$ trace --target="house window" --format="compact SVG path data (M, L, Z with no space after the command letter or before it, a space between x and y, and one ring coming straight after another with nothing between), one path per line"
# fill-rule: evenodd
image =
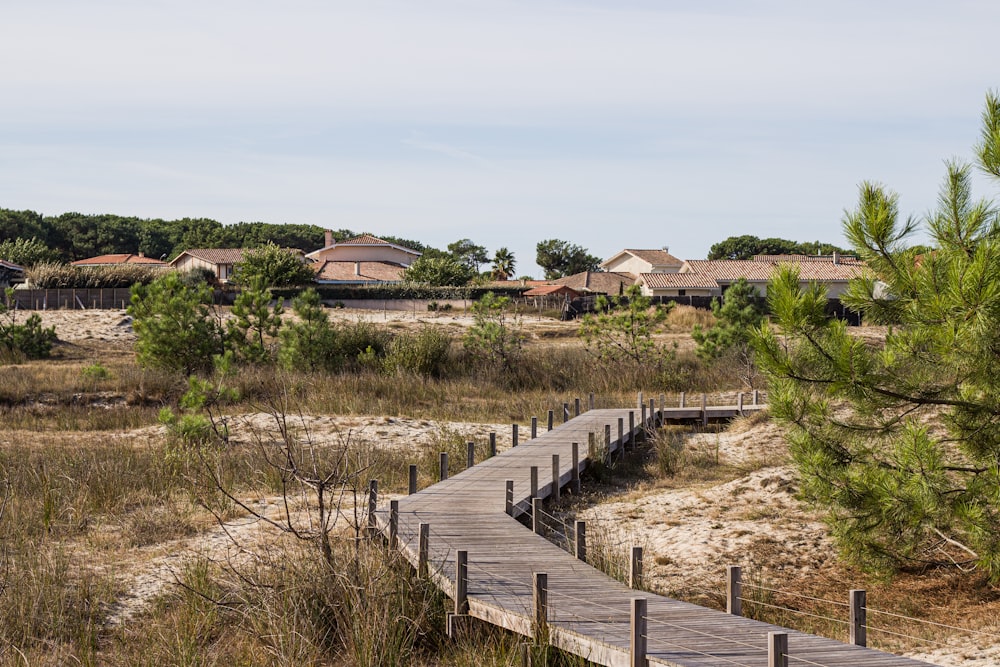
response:
M678 296L685 296L686 294L686 289L679 289L678 292Z

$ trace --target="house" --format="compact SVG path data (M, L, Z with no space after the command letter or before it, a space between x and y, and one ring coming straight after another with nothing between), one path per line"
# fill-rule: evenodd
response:
M234 265L242 261L244 253L244 249L188 249L179 254L175 259L170 262L170 266L179 271L185 272L198 269L205 269L211 271L220 283L226 283L232 280Z
M126 253L118 254L108 254L88 258L71 262L72 266L84 267L99 266L110 266L131 265L146 266L152 268L166 268L169 266L166 262L146 256L141 252L137 254Z
M601 268L608 272L629 273L636 277L645 273L678 273L683 266L684 262L670 254L664 247L663 249L626 249L619 252L600 264Z
M625 289L635 283L636 277L630 273L620 272L594 272L586 271L550 281L549 284L567 286L582 294L595 294L618 295L623 294Z
M541 285L532 288L522 293L523 297L544 297L550 299L557 297L561 297L564 299L571 299L576 298L582 294L574 289L565 285Z
M394 244L369 234L365 234L341 241L334 241L332 232L326 231L326 244L323 248L306 254L307 258L315 262L328 262L332 261L345 262L384 262L407 267L420 257L421 253L415 250Z
M388 242L369 234L365 234L341 241L334 241L332 231L326 231L325 247L307 254L306 258L315 262L317 274L316 281L321 284L336 284L355 285L402 282L403 271L422 255L418 251Z
M828 299L837 299L845 292L850 280L867 275L867 269L863 262L853 257L843 257L836 254L830 256L778 255L761 255L749 260L687 260L677 274L641 273L637 281L645 295L670 297L683 296L720 296L736 279L745 278L761 297L766 296L768 283L779 266L790 264L797 267L802 286L815 281L821 283L826 287Z
M25 275L25 268L11 262L0 259L0 290L23 282Z

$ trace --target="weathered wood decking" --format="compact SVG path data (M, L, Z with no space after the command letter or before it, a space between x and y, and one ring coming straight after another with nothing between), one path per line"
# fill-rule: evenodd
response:
M633 665L630 649L630 618L633 597L647 599L646 655L649 664L698 667L729 665L759 667L768 666L768 633L787 632L788 665L915 667L924 663L759 622L645 592L633 590L584 563L506 514L506 480L513 480L515 514L530 512L531 466L537 467L538 497L547 498L553 490L553 455L559 455L559 483L566 486L572 479L572 443L579 443L579 468L586 467L588 435L595 432L599 443L605 442L606 426L610 426L613 452L623 445L618 438L619 419L624 425L623 440L629 441L629 410L591 410L448 479L398 501L398 546L416 567L419 555L419 524L429 524L428 555L429 575L449 597L455 598L456 551L468 551L468 615L530 637L534 634L534 572L547 574L547 642L604 666ZM734 416L738 406L707 408L715 414L706 415L698 408L667 408L666 419L700 420ZM379 527L388 534L389 514L383 506L378 513ZM642 428L640 411L632 410L636 433ZM746 413L760 408L749 404Z

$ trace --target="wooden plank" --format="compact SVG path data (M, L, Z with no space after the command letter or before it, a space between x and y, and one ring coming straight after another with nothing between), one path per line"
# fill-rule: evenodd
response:
M556 484L568 484L573 478L572 442L585 442L589 433L604 431L603 427L628 418L628 410L593 409L537 436L528 447L511 448L418 493L399 499L395 541L407 559L416 566L419 556L418 526L427 524L427 575L447 595L455 597L457 551L467 553L465 582L469 615L527 637L532 635L534 573L546 574L549 643L600 665L629 665L631 604L636 592L600 572L506 514L506 480L512 480L512 500L516 515L530 513L531 470L559 463L551 478L537 487L537 497L548 498ZM789 655L831 667L863 664L878 667L916 667L920 662L789 630L649 593L647 600L647 652L649 664L694 667L723 664L766 665L768 632L786 632L789 638ZM708 406L704 409L664 408L664 420L714 418L737 412L737 406ZM388 511L375 512L379 527L388 532ZM589 452L582 451L576 464L578 470L586 466ZM618 448L631 434L624 433L611 444ZM746 413L762 407L743 405ZM563 529L572 538L572 525Z

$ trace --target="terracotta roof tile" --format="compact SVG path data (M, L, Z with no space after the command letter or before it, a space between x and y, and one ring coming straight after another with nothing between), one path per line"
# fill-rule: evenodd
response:
M392 245L392 244L384 240L378 238L370 234L363 234L358 236L343 240L335 243L335 245Z
M112 265L123 264L133 264L157 266L167 266L167 263L154 258L128 253L120 254L108 254L84 259L71 262L71 265L78 266Z
M723 281L731 281L743 277L750 281L764 282L769 280L779 264L794 264L798 267L801 281L847 281L867 274L867 269L864 264L821 262L807 261L799 262L791 259L787 261L721 260L688 260L681 272L699 274ZM792 256L782 256L783 260Z
M363 261L359 263L352 261L325 261L317 266L316 281L359 282L397 282L402 280L402 274L405 268L403 265L388 262L368 261Z
M561 293L568 293L572 295L580 294L576 290L566 285L540 285L524 292L522 296L542 296Z
M625 251L640 259L641 259L653 265L675 265L679 266L683 264L683 260L681 260L662 249L626 249Z
M629 273L623 272L583 272L550 281L553 284L565 285L581 292L592 292L617 295L626 287L634 284L636 277Z
M175 264L184 254L215 264L235 264L242 261L244 250L240 248L232 248L226 249L215 248L211 249L187 249L170 263Z
M719 287L717 280L709 276L698 273L643 273L640 277L641 281L651 288L710 288L714 289Z

